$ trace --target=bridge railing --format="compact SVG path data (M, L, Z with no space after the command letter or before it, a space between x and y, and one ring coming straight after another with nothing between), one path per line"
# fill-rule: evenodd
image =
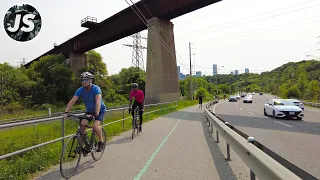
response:
M88 21L97 23L97 18L89 16L85 17L85 18L81 20L81 24L82 24Z
M56 139L38 144L31 147L26 148L16 151L3 155L0 156L0 160L8 158L34 149L54 143L60 141L62 142L62 148L64 145L64 139L71 137L73 134L66 135L65 132L65 128L66 120L61 116L56 116L58 117L53 117L34 120L14 123L0 125L0 129L11 128L24 125L40 123L44 123L52 121L61 121L61 137ZM145 112L142 114L147 116L146 119L148 119L150 114L171 108L177 108L177 103L179 102L175 101L173 102L169 102L153 104L149 104L144 106ZM125 117L125 111L128 111L128 107L124 108L111 109L107 110L105 116L118 117L120 113L122 115L122 119L115 120L111 122L104 124L104 122L102 122L102 127L108 126L117 123L122 123L122 128L124 128L125 123L124 121L132 119L131 114L129 117ZM79 116L83 115L85 113L80 113ZM90 131L93 129L89 129L86 131Z
M257 141L252 137L247 137L247 139L244 138L244 133L243 133L235 128L227 122L222 120L219 116L214 114L210 109L212 105L216 104L216 101L211 101L206 104L205 113L209 129L213 134L213 126L216 131L216 142L220 143L219 142L219 135L221 135L226 142L227 148L227 160L230 160L230 146L250 169L250 179L254 180L256 175L260 179L288 179L292 180L299 179L317 179L312 176L304 171L293 165L287 168L291 163L287 162L288 166L285 166L274 159L276 158L270 156L271 153L266 153L266 150L262 150L255 145ZM261 147L268 149L260 144ZM295 169L295 173L293 172Z

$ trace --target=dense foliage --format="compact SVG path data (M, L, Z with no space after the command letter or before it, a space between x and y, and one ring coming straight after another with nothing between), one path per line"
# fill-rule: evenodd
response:
M213 95L218 94L234 94L237 92L257 92L261 91L274 94L284 98L296 98L311 101L318 101L320 93L319 82L320 84L320 61L310 60L311 61L290 62L269 72L264 72L260 74L251 73L236 75L220 75L214 76L192 77L188 77L184 80L179 80L180 89L182 95L190 96L189 90L191 80L193 90L195 90L201 87L207 90L209 94ZM198 94L196 90L195 97Z
M9 113L26 108L41 109L46 109L50 106L61 107L65 106L73 95L77 88L81 86L80 80L68 66L67 59L61 54L59 55L50 55L42 57L39 61L35 62L27 69L23 66L19 67L14 67L8 64L9 63L0 64L0 93L1 113ZM103 94L103 99L107 106L118 103L127 103L130 90L130 85L133 81L139 83L140 89L144 90L145 78L145 73L142 69L134 67L124 68L116 75L108 76L106 65L102 60L102 58L100 54L94 51L90 51L86 53L87 55L87 66L80 71L93 71L95 78L93 82L101 87Z
M81 86L80 80L68 66L67 59L62 55L48 55L35 62L27 70L24 66L18 67L14 67L6 63L0 65L0 93L1 112L8 113L27 108L32 109L46 109L50 106L60 107L64 107L77 89ZM195 77L188 77L184 80L179 80L179 87L182 95L190 99L190 81L196 98L201 94L207 99L212 99L214 95L231 94L238 92L258 92L260 91L272 93L286 98L293 97L306 100L317 101L319 97L320 62L315 60L303 61L295 63L291 62L283 65L269 72L264 72L260 74L256 74L252 73L236 75L226 75ZM142 69L134 67L124 68L117 74L110 76L109 77L106 64L103 62L100 54L94 51L90 51L86 53L87 57L87 64L85 68L80 71L93 71L95 78L94 83L100 86L103 92L103 99L107 105L119 103L127 103L130 90L130 83L137 82L142 90L145 91L145 82L146 74Z

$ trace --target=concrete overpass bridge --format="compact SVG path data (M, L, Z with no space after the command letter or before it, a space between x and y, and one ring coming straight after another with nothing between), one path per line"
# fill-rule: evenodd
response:
M147 52L146 87L146 102L151 103L165 102L178 100L180 95L178 84L177 68L173 28L173 24L170 20L180 16L220 1L222 0L142 0L99 23L92 19L85 19L82 23L82 27L87 27L88 29L65 42L57 46L26 64L25 67L29 67L33 62L37 61L43 56L51 54L62 54L69 59L71 69L76 73L85 66L86 59L85 52L99 47L115 41L146 29L148 29Z

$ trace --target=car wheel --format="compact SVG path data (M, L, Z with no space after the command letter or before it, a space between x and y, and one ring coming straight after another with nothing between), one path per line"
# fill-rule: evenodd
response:
M276 119L278 118L275 116L275 111L273 111L273 118Z
M264 108L264 115L267 116L266 110Z
M301 117L297 117L297 120L302 120L302 118Z

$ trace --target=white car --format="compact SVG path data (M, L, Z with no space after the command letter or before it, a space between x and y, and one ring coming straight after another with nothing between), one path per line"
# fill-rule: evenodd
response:
M255 92L253 92L252 95L255 95Z
M237 99L240 100L241 98L242 97L238 94L236 94Z
M304 104L300 101L296 99L286 99L294 103L295 105L299 107L303 110L304 110Z
M244 103L252 103L253 101L252 96L250 95L248 95L244 97L243 102Z
M289 118L295 117L299 120L300 120L304 117L304 113L302 109L294 104L293 102L288 100L282 99L271 99L269 102L264 105L264 115L266 116L270 115L271 116L274 118L291 117Z

